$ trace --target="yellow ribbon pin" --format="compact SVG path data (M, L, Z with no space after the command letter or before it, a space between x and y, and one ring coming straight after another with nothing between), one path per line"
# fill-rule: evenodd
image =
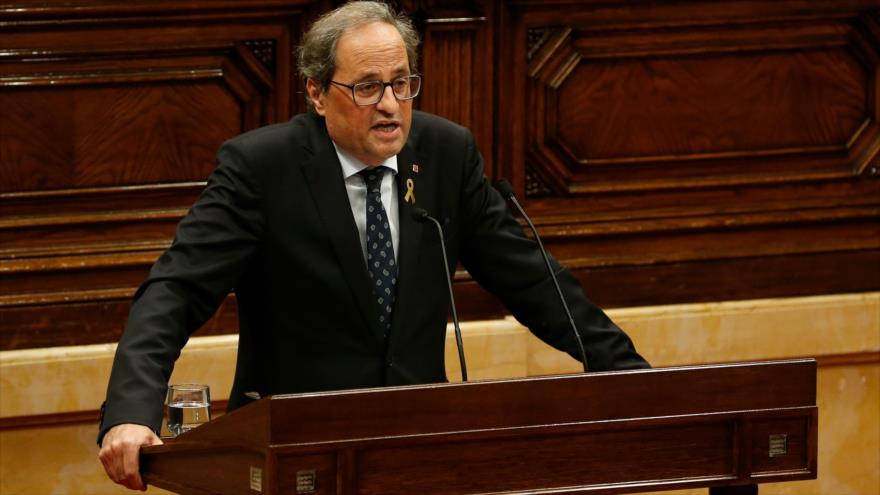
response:
M415 206L414 183L412 179L407 179L406 181L407 191L404 198L404 202L410 202Z

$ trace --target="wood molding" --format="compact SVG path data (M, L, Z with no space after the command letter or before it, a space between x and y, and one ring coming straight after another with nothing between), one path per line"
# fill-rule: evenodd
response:
M269 15L294 15L321 3L325 9L328 2L312 0L251 0L244 2L237 0L197 0L188 2L185 6L174 0L141 1L131 2L124 1L78 0L74 2L55 0L41 3L37 6L29 2L13 2L0 6L0 27L6 28L19 27L31 28L46 24L55 24L62 22L67 25L102 24L132 22L148 22L155 21L159 18L172 19L177 18L204 20L242 19L255 17L259 18Z
M858 353L842 354L822 355L816 356L817 366L822 367L857 366L862 365L875 365L880 363L880 351L868 351Z
M119 341L123 332L130 308L134 289L120 289L111 288L86 291L70 297L67 292L13 296L0 300L6 306L0 306L0 349L9 350L110 343ZM239 326L236 300L234 294L227 297L212 317L193 335L200 336L236 334ZM84 323L88 325L87 332L82 331ZM134 278L143 275L137 272Z

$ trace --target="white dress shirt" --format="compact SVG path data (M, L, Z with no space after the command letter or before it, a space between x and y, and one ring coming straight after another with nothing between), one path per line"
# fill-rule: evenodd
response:
M367 257L366 242L366 186L362 177L357 174L368 166L356 158L347 153L334 143L335 148L340 162L354 220L359 232L359 237L365 262ZM381 189L381 198L389 223L396 262L398 256L399 232L398 194L394 178L398 170L397 156L395 154L380 165L389 168L392 172L383 174Z

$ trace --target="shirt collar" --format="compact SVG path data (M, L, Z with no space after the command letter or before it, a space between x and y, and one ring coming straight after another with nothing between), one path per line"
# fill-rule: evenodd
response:
M339 159L345 180L357 174L362 170L369 167L367 165L342 149L334 141L333 144ZM393 155L380 164L392 170L392 174L396 174L398 170L398 166L397 155Z

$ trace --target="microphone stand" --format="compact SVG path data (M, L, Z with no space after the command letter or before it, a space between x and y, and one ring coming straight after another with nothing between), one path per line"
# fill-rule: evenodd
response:
M454 326L454 331L456 339L463 383L468 381L468 380L460 326L452 288L452 281L449 269L448 260L445 245L445 241L441 225L438 220L429 215L428 212L421 208L415 208L413 211L413 218L419 221L423 221L427 220L433 223L436 227L439 235L444 267L450 299Z
M580 351L584 372L588 372L586 354L581 336L574 321L555 274L547 252L543 245L542 241L535 226L518 201L512 187L508 181L502 179L495 183L496 189L501 193L503 197L511 202L516 208L527 223L534 235L545 262L559 298L568 319Z

